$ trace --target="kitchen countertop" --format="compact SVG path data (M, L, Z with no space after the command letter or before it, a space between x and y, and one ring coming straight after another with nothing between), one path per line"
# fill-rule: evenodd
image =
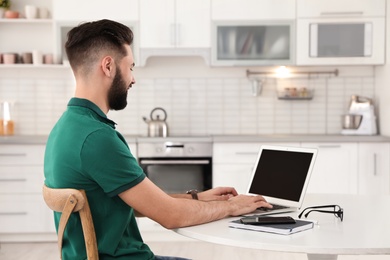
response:
M269 135L231 135L197 136L176 136L164 138L150 138L143 136L124 136L128 143L145 142L161 142L165 141L176 142L203 142L226 143L234 143L241 142L239 143L265 142L277 143L279 142L283 143L294 142L333 142L337 143L344 142L390 142L390 137L378 135L372 136L333 135L299 135L277 134L271 134ZM17 135L13 136L0 136L0 145L11 144L29 145L38 144L45 144L47 140L47 136L42 136Z

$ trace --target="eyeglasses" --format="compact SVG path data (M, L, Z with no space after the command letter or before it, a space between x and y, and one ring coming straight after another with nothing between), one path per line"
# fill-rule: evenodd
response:
M343 220L343 208L342 208L338 205L325 205L321 206L314 206L305 208L298 216L300 219L304 212L306 212L304 215L305 219L311 212L332 213L337 217L341 219L342 222ZM333 208L333 212L332 210L321 210L324 208Z

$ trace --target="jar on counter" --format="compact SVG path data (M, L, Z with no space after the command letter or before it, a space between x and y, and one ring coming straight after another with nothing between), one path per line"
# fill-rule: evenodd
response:
M1 102L1 106L0 125L0 136L3 136L14 135L14 123L12 119L11 121L11 115L10 111L11 107L11 103L7 101L3 101L5 102Z

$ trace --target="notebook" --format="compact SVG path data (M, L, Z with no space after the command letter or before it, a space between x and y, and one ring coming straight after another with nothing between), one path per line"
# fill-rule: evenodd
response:
M251 180L248 186L247 193L253 195L261 195L270 203L275 206L272 210L258 208L254 213L258 215L282 213L296 211L301 208L313 168L317 154L317 149L312 148L292 147L264 145L260 149L252 174Z
M240 222L240 220L229 221L229 227L234 228L244 229L247 230L260 231L270 233L286 235L292 234L313 228L314 227L314 223L313 222L304 220L296 219L296 223L292 224L276 224L258 225L244 224Z

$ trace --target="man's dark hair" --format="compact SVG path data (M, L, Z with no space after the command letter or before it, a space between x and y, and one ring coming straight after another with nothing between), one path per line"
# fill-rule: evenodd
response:
M86 70L101 55L101 51L105 51L108 54L114 55L114 58L120 59L127 55L125 44L131 45L133 41L133 34L129 27L117 22L105 19L98 21L83 23L74 28L68 32L68 38L65 44L65 48L70 64L73 69L78 69L82 64Z

